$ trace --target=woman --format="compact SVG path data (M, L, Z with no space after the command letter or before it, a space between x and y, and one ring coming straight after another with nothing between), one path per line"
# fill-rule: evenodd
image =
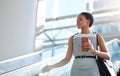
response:
M98 56L105 59L110 59L110 56L106 47L105 46L104 40L103 39L101 35L99 34L95 34L90 31L90 27L91 27L94 21L93 17L90 13L84 12L82 12L82 13L78 15L77 20L77 25L78 29L81 29L81 32L70 37L68 43L68 47L67 51L66 56L64 59L57 63L53 65L48 65L46 66L42 69L44 72L49 71L55 68L60 67L68 63L71 59L73 54L74 54L75 58L73 62L72 68L71 71L71 76L100 76L98 68L96 61L95 56ZM82 42L82 38L88 38L88 42L86 43L87 47L88 50L83 50L82 47L83 47ZM99 46L99 50L97 49Z

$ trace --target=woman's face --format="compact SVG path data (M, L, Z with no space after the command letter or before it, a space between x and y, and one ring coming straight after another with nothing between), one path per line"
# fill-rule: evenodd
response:
M89 27L89 20L87 19L86 18L84 15L79 15L77 18L77 25L78 29L86 27Z

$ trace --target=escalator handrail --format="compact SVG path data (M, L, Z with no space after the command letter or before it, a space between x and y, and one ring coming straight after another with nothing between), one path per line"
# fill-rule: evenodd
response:
M31 65L33 64L41 61L41 55L43 52L44 51L40 51L36 52L29 54L17 57L6 60L0 61L0 75L8 72L13 71L20 68ZM27 62L28 61L30 62ZM11 67L12 66L14 67Z

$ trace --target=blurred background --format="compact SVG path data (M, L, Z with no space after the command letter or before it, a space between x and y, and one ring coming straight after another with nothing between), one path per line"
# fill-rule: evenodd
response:
M66 53L67 45L68 38L78 32L77 28L76 27L76 17L82 12L90 12L93 14L94 18L94 24L91 28L91 29L93 32L97 32L101 34L105 40L107 46L111 55L111 60L114 64L115 68L119 66L118 65L120 62L120 40L119 42L120 36L120 7L119 3L120 1L118 0L112 1L114 0L50 0L52 1L46 0L45 18L45 23L43 26L43 31L39 33L39 35L37 35L36 40L37 40L41 39L39 37L40 33L44 35L43 40L43 44L41 48L36 48L37 50L41 49L46 51L42 54L42 58L47 58L55 56L60 54L61 53ZM40 27L39 25L38 27ZM116 63L116 67L115 65ZM37 47L37 44L36 45Z
M120 65L120 4L119 6L120 1L118 0L67 0L33 0L33 2L30 0L22 0L18 2L14 0L12 0L11 5L15 3L19 4L20 3L21 3L20 7L22 9L27 6L21 7L23 3L25 4L29 3L28 7L30 6L32 7L27 9L27 10L31 10L30 12L26 12L25 15L26 17L26 13L32 13L28 15L28 19L25 19L29 26L31 20L32 21L34 22L30 25L34 27L27 26L26 29L27 31L28 29L29 37L28 34L22 33L26 39L22 41L21 45L18 45L16 50L18 50L18 46L22 46L24 44L24 48L19 50L24 53L21 53L18 51L14 53L18 55L11 55L6 58L2 56L4 54L1 54L1 61L0 65L1 75L10 76L19 76L17 72L21 73L20 76L69 76L72 63L72 61L68 64L62 67L58 68L46 73L42 73L41 68L46 65L49 64L53 64L59 61L64 58L65 55L67 50L67 46L68 38L76 33L78 33L78 30L76 26L76 20L78 15L82 12L89 12L93 14L95 20L93 25L90 29L94 32L100 33L103 37L106 45L109 50L109 52L111 56L111 60L113 64L116 74L118 74ZM3 0L2 0L0 4L9 2L7 1L3 2ZM23 25L21 26L27 25L23 20ZM4 56L6 56L6 52L9 52L5 50ZM26 28L25 27L22 28L20 32L24 29ZM30 48L28 49L23 49L26 47ZM22 10L23 13L26 10ZM18 26L17 29L21 29ZM14 65L14 68L10 66ZM30 18L31 14L33 16ZM22 73L20 72L21 70L22 68ZM31 40L27 39L31 38ZM20 39L20 41L22 40L24 39ZM23 14L22 16L19 17L23 17ZM17 44L12 44L14 45L18 44L16 43ZM16 5L13 6L16 7ZM27 43L29 44L25 44L25 43ZM27 50L27 52L24 51ZM28 45L30 46L25 46ZM11 72L13 73L8 73Z

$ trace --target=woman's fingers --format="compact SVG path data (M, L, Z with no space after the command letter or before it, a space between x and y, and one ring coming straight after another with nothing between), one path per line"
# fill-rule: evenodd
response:
M45 65L47 66L43 67L42 72L49 72L51 69L50 65Z
M92 43L91 44L91 40L88 40L88 46L89 50L93 53L95 52L95 50Z

